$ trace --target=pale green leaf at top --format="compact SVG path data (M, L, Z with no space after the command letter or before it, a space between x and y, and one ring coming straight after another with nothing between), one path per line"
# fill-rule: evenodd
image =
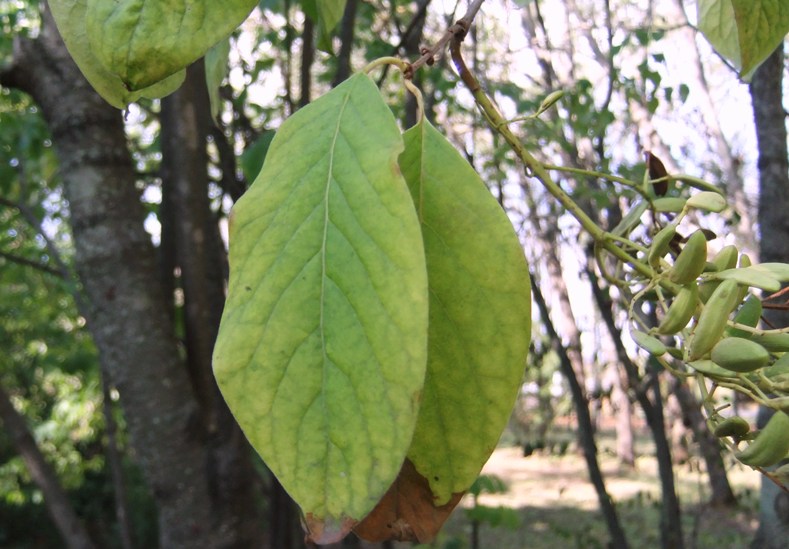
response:
M789 30L789 3L784 0L698 0L697 7L699 28L718 52L730 60L739 71L743 79L748 80L756 69L781 43Z
M319 31L318 34L318 47L323 51L331 52L331 38L335 29L342 18L347 0L315 0L318 14Z
M781 44L789 31L789 3L784 0L732 0L734 7L740 39L741 59L742 66L741 71L742 77L748 80L759 65Z
M141 98L158 98L166 96L179 88L185 77L185 71L180 71L165 79L139 91L129 91L119 77L106 69L95 56L88 42L85 24L87 0L50 0L49 4L54 20L70 54L80 70L94 89L110 104L120 109Z
M221 113L221 99L219 93L221 85L227 75L228 69L228 58L230 50L230 43L229 39L223 39L208 50L204 58L206 81L209 98L211 115L213 119L217 124Z
M734 62L740 58L739 36L731 0L697 0L697 12L698 26L707 39L720 54ZM741 65L737 65L738 70Z
M248 15L257 4L257 0L224 0L220 2L207 0L87 0L86 24L88 40L95 56L107 70L117 75L130 90L139 90L162 80L184 68L201 57L215 44L228 36Z
M398 474L413 434L426 365L428 305L425 259L418 218L396 160L403 146L397 125L374 83L365 75L356 75L287 119L275 134L259 177L234 207L230 227L230 276L227 301L214 354L214 371L222 393L250 442L312 522L323 520L329 529L363 518L381 498Z
M419 473L429 481L437 506L447 502L453 494L467 490L494 449L509 416L522 380L530 339L530 289L528 268L521 245L508 218L475 171L434 127L424 121L407 131L404 136L406 148L400 159L401 168L411 191L421 223L427 259L430 311L428 343L428 365L421 409L414 438L408 456Z

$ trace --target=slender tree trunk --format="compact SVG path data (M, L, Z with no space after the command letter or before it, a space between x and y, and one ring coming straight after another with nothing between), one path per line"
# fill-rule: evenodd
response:
M311 99L311 90L312 84L311 71L315 53L314 37L315 31L315 25L311 18L305 15L304 24L302 35L302 50L300 74L300 81L301 93L299 101L299 107L303 107L310 103Z
M789 207L789 157L787 150L786 114L783 106L782 83L784 67L784 54L782 45L755 72L750 88L757 136L759 155L758 163L760 178L759 211L760 243L760 257L763 262L778 261L789 262L789 216L785 215ZM760 500L760 524L752 545L752 549L789 549L789 515L778 511L786 507L787 495L767 479L763 477ZM765 316L774 326L789 326L786 315L769 310ZM760 421L765 420L767 410L760 410Z
M235 536L217 526L206 469L209 459L200 424L199 409L175 339L167 301L157 273L154 249L143 227L144 214L135 185L135 174L126 142L121 113L104 102L87 84L68 54L46 9L41 31L35 40L21 38L17 41L12 68L3 74L2 82L30 93L39 105L51 131L60 162L60 171L69 205L78 272L90 305L89 326L102 362L108 367L111 382L120 392L132 446L159 508L159 546L169 548L224 547L234 542Z
M614 384L611 396L612 403L614 407L616 438L616 454L621 464L631 468L635 467L635 459L633 425L633 405L628 394L627 387L628 387L627 378L621 368L615 367Z
M208 195L208 159L206 147L210 113L202 61L188 68L186 80L179 90L162 100L161 120L163 200L173 210L166 213L172 222L175 257L184 298L183 309L187 363L193 389L199 404L203 439L208 453L207 473L214 512L214 527L225 533L229 544L248 546L261 537L259 517L255 513L254 474L250 460L252 451L221 396L212 372L212 356L224 303L224 282L227 269L224 249Z
M43 456L27 426L25 419L14 407L4 388L0 385L0 421L9 435L16 451L23 459L32 479L44 495L44 503L66 545L71 549L91 549L95 547L87 531L75 511L66 493L60 484L55 472Z
M699 445L700 451L705 463L711 490L710 504L714 506L733 506L737 501L727 477L726 468L721 452L721 445L717 438L710 431L707 425L699 402L684 382L676 377L672 381L672 392L681 408L684 417L692 430L694 438Z
M610 299L600 286L594 270L587 269L594 298L616 348L620 363L628 378L628 383L633 391L636 399L643 411L654 442L661 486L662 501L660 529L662 548L667 549L680 549L685 546L682 531L680 503L676 493L670 447L666 435L658 375L660 365L648 364L649 381L640 379L637 366L631 361L622 342L622 335L615 322ZM649 391L655 401L649 400Z
M112 480L116 519L118 523L121 546L125 549L132 549L134 545L127 499L126 485L123 473L121 456L117 444L117 425L113 412L113 405L111 395L111 389L107 374L103 372L101 381L103 399L102 406L107 440L106 457L109 467Z
M531 285L536 303L545 328L559 357L561 370L567 379L569 384L579 423L578 432L591 481L595 488L602 513L605 518L611 540L611 546L618 549L623 549L629 547L619 520L614 503L607 491L597 458L598 453L594 437L591 417L589 412L588 401L577 378L569 356L561 342L552 322L546 302L535 279L531 275Z
M348 78L351 73L351 54L353 49L354 35L356 19L356 12L358 0L347 0L340 28L339 36L341 44L337 59L337 69L332 80L332 87L335 87Z

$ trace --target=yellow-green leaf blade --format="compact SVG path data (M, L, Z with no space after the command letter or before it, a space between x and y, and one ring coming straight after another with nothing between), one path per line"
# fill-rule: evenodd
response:
M225 0L218 2L207 0L86 0L87 9L85 22L90 45L99 62L110 72L117 75L130 90L138 90L154 84L179 71L201 57L215 44L230 34L248 15L257 4L257 0Z
M732 61L744 79L749 80L756 68L781 44L789 29L789 4L784 0L698 0L697 10L699 28L718 52Z
M70 54L83 74L95 90L109 103L117 108L123 109L129 104L142 97L151 98L163 97L178 89L185 77L185 71L179 71L165 79L138 91L130 91L118 76L109 71L101 64L91 48L86 33L86 8L87 0L50 0L49 5L59 31Z
M401 168L411 191L421 222L427 260L430 301L428 364L422 405L413 442L408 455L419 473L428 478L437 506L448 501L454 493L465 491L473 482L495 446L510 413L521 381L530 339L530 291L528 269L521 246L509 220L476 173L438 131L425 121L404 133L406 149L400 159Z
M230 278L227 303L214 356L214 369L220 388L251 443L302 508L322 540L336 539L370 511L396 477L412 437L425 370L427 339L427 287L425 261L418 220L396 161L403 144L396 123L369 77L358 74L289 118L275 135L259 177L235 207L230 231Z

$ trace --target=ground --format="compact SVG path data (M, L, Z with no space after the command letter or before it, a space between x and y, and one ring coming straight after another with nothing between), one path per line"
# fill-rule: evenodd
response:
M608 539L606 527L598 508L597 496L589 480L583 456L571 446L562 457L541 451L524 458L521 446L503 446L496 450L483 470L483 474L499 477L507 488L504 493L480 496L476 504L496 509L478 511L481 515L500 524L494 527L484 523L478 527L478 549L521 549L606 548ZM759 474L734 462L730 459L729 479L738 498L738 505L731 509L716 509L707 505L709 490L705 474L699 471L698 461L675 466L677 487L682 503L684 533L687 549L743 549L748 547L757 525ZM655 458L650 454L648 441L639 442L640 455L634 469L620 467L613 453L613 435L599 437L600 460L608 491L616 505L631 546L638 549L659 547L660 492ZM434 543L426 547L441 549L473 549L473 528L469 517L474 504L473 497L467 495ZM397 544L398 549L411 546L406 544Z

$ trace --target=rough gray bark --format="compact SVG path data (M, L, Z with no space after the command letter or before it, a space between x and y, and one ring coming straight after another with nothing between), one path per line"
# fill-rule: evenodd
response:
M750 87L759 153L758 161L759 175L759 230L760 258L762 262L778 261L789 262L789 216L785 215L789 207L789 155L787 151L787 132L785 123L786 117L783 105L782 84L784 65L784 53L782 45L755 72ZM789 516L784 512L780 512L785 506L786 494L768 479L763 478L760 499L760 524L751 547L755 549L789 549ZM775 326L789 326L786 314L779 314L775 311L770 311L764 316ZM765 414L763 409L760 413L760 419L764 419Z
M87 531L75 511L66 493L61 486L54 470L44 458L27 426L25 419L17 412L4 388L0 385L0 423L8 433L17 452L22 458L33 480L43 493L45 505L65 543L71 549L91 549L95 547Z
M60 172L69 203L78 272L89 302L89 325L100 356L120 394L127 421L132 447L159 508L159 543L164 548L226 547L236 542L236 535L217 526L206 471L208 457L201 434L198 405L180 355L157 272L154 249L142 225L144 214L135 185L133 165L127 149L121 113L104 102L87 84L68 54L47 12L40 34L36 40L20 39L16 44L13 67L2 75L2 83L28 92L38 104L49 125L60 162Z

